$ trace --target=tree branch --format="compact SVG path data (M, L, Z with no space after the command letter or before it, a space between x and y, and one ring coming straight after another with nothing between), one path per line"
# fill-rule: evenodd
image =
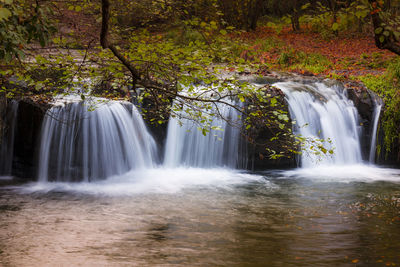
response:
M140 78L140 74L138 70L119 52L115 45L111 44L108 39L109 26L110 10L110 4L109 0L102 0L102 26L100 34L100 40L101 46L105 49L110 49L114 55L114 56L118 58L121 63L129 70L132 76L133 80L133 84L135 85Z

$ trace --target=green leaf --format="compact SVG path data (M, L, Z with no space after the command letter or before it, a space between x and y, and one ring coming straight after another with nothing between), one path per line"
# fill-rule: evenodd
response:
M332 28L333 31L337 31L339 27L339 24L337 23L333 23Z
M12 14L10 10L6 8L0 8L0 21L8 19Z
M385 40L385 37L384 36L380 36L379 39L379 40L382 44Z
M304 5L300 8L303 10L307 9L311 4L312 3L308 3Z
M400 32L395 31L394 33L393 31L393 34L396 40L399 40L400 38Z
M375 34L379 35L380 34L383 32L383 28L381 27L379 27L375 29Z
M384 36L389 37L390 36L390 32L386 30L383 32L383 34Z

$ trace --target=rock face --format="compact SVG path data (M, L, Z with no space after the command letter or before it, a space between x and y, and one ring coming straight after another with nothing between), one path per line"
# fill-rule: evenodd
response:
M141 104L136 103L136 105L142 108L142 115L148 129L156 142L158 148L159 154L158 163L162 163L164 159L164 153L165 143L167 138L168 126L170 114L169 105L168 103L172 103L174 99L169 99L169 102L153 103L150 98L145 98ZM132 102L135 104L135 101Z
M382 118L385 111L385 109L383 109L381 113L381 119L379 122L377 136L377 146L376 163L378 164L396 168L400 168L400 139L398 138L394 140L393 141L390 150L387 149L385 145L385 131L383 125ZM400 132L400 120L397 125L397 132Z
M373 121L374 107L375 105L373 99L376 97L373 92L369 91L366 87L359 83L353 82L345 82L344 85L347 91L348 98L353 101L354 104L357 109L360 116L360 121L362 126L361 141L361 145L362 155L364 160L368 160L370 150L373 127Z
M255 98L250 99L247 104L247 112L258 113L262 116L249 119L251 127L244 133L244 142L247 147L247 169L254 170L277 169L291 168L296 167L296 154L290 150L296 146L295 141L291 133L292 125L291 120L286 121L277 119L277 114L289 114L288 105L281 90L266 84L263 89L268 99L266 102L261 103ZM271 105L271 99L277 100L276 104Z
M347 89L348 96L354 103L360 115L363 128L361 143L362 147L363 157L366 161L368 159L373 131L373 120L375 104L374 99L379 98L375 93L367 89L366 87L359 83L352 82L348 82L344 84ZM387 151L384 144L385 133L382 124L382 119L385 109L383 106L380 116L377 132L377 140L376 163L380 165L384 165L396 167L400 167L400 142L394 143L390 151ZM398 126L400 130L400 121Z
M2 94L0 96L0 139L1 141L4 133L5 125L5 124L4 120L7 107L7 101L6 97Z
M40 134L42 121L45 113L46 108L29 99L22 99L19 103L17 119L17 123L15 131L14 146L13 175L23 178L33 178L36 176L37 168L37 161L36 154L39 144Z
M380 151L377 151L376 163L380 165L388 166L390 167L399 168L400 166L400 140L397 140L397 142L394 142L389 152L384 145L384 130L382 124L380 124L378 130L378 147L380 147Z

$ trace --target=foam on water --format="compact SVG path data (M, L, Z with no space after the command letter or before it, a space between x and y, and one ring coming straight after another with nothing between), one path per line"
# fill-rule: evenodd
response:
M13 188L22 193L34 193L63 192L89 194L97 194L113 196L118 196L147 193L177 193L185 188L202 187L222 188L227 189L231 188L237 185L253 182L261 182L265 184L269 187L275 186L266 180L260 175L252 174L241 171L219 168L213 169L191 168L175 168L171 169L165 168L154 168L150 169L135 170L118 176L114 176L102 181L74 183L54 182L44 182L32 183Z
M367 182L386 181L400 183L400 169L382 168L370 165L356 164L357 165L329 166L321 166L309 168L299 168L294 170L286 171L279 173L285 177L298 178L302 178L311 179L316 181L329 182Z

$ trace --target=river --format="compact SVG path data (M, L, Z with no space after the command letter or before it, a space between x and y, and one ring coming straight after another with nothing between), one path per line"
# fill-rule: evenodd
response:
M355 165L344 167L332 167L262 172L255 173L225 169L163 168L130 172L122 176L116 176L94 183L18 183L2 178L0 190L0 265L5 266L380 266L400 264L400 178L400 170Z

